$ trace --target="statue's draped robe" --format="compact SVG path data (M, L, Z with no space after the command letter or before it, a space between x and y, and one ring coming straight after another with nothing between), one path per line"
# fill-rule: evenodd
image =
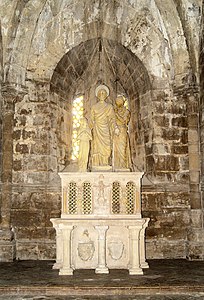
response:
M86 127L80 127L78 132L78 136L77 138L79 141L79 154L78 161L79 171L82 172L86 172L87 170L88 161L90 145L90 140L92 139L91 132L90 128Z
M116 109L115 113L116 119L116 124L119 130L119 135L115 135L114 138L114 168L117 169L130 169L131 167L131 163L130 146L128 132L128 125L130 118L130 113L124 106L120 111Z
M105 102L99 102L93 106L91 112L91 117L93 129L93 135L91 153L92 162L92 166L106 166L110 165L110 160L112 145L113 132L115 127L115 114L112 105Z

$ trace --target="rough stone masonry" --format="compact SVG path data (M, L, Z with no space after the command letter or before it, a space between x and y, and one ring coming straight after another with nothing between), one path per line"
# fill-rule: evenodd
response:
M85 101L85 116L89 116L91 105L95 102L94 91L97 82L104 82L109 86L112 101L118 92L126 94L129 100L129 108L131 112L130 133L130 140L134 165L137 170L145 172L142 183L142 216L151 218L147 233L147 258L178 258L203 259L204 252L203 239L203 160L204 143L203 92L203 76L204 69L202 0L196 0L31 0L0 0L0 161L1 179L0 220L0 261L7 261L16 259L53 259L55 255L55 232L49 219L60 215L61 189L58 173L69 164L71 155L72 128L71 117L72 101L76 95L83 94Z

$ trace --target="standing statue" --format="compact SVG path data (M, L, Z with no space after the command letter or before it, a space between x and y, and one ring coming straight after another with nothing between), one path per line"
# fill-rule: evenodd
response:
M115 131L117 131L115 120L115 115L114 111L113 106L105 101L109 95L109 88L105 85L99 85L96 89L95 93L99 101L92 107L91 112L91 126L93 130L92 146L91 153L91 159L92 169L98 169L102 168L106 169L110 169L111 161L110 163L111 156L113 136Z
M79 150L78 163L79 171L82 172L86 172L87 170L88 162L90 147L90 140L92 140L91 129L89 128L87 120L84 118L82 118L81 121L80 127L79 127L77 139L79 140Z
M117 170L130 170L131 168L131 163L130 146L128 132L128 124L130 120L130 113L128 109L124 106L125 100L124 96L122 95L121 95L116 98L115 102L116 106L115 109L116 123L118 128L119 128L119 134L114 136L114 169Z

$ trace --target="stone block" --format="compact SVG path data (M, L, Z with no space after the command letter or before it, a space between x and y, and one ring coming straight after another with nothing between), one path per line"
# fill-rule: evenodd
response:
M188 125L188 121L187 116L178 116L180 117L175 117L171 119L172 125L172 126L179 127L185 127L185 129Z
M15 184L17 184L22 183L20 184L24 183L25 176L23 172L16 171L12 173L12 182Z
M13 261L16 257L16 243L14 239L14 232L9 229L1 229L0 232L0 261L5 262Z
M167 105L166 109L167 113L169 113L173 115L183 115L183 114L186 110L186 104L181 102L179 103L177 103L173 102L175 103L170 103L170 105Z
M1 241L0 239L0 262L12 262L16 257L16 245L14 240L9 242L5 241Z
M187 169L186 171L182 171L176 174L175 179L176 177L175 181L178 183L176 184L188 184L190 179L189 171Z
M147 239L146 244L146 253L147 259L171 259L186 258L186 254L187 250L186 241L182 240L176 241L165 241L162 239L151 240Z
M155 171L150 174L149 172L149 179L155 183L156 184L168 184L176 181L176 177L178 173L177 173L174 171L172 171L154 170Z
M30 184L46 184L48 181L48 176L47 172L43 171L39 172L34 172L30 171L32 172L27 172L26 174L25 183Z
M183 155L188 154L188 145L174 144L173 143L172 149L172 153L177 154L181 154Z
M31 140L36 138L36 132L33 130L27 130L23 129L22 132L22 136L23 140L28 140L26 139L30 140L31 138Z
M154 120L157 126L164 127L169 127L170 123L170 121L168 117L164 115L165 116L156 116L155 115Z
M199 153L189 153L189 169L192 170L197 171L195 170L200 170L200 158L198 154Z
M15 148L15 152L19 154L28 154L29 152L29 148L27 144L25 144L17 143Z
M38 259L41 260L54 260L56 257L56 244L55 242L51 242L47 243L43 242L45 243L38 243Z
M164 210L156 211L143 211L143 217L149 217L150 219L149 225L151 228L151 226L155 228L172 228L176 227L177 228L181 226L184 228L188 228L190 225L190 210L184 210L166 209L162 209Z
M182 228L183 227L166 227L158 228L150 226L148 226L146 230L146 235L148 239L152 239L156 240L159 239L169 241L167 242L181 240L186 240L187 238L187 232L186 227Z
M200 209L201 207L201 193L197 191L191 191L190 194L190 200L191 208L194 209Z
M196 128L196 129L198 128L199 120L198 114L191 114L189 118L188 119L188 124L189 128Z
M33 226L40 227L43 223L44 221L42 217L43 217L42 211L41 210L21 209L12 209L11 212L11 224L15 227L26 227Z
M15 234L16 240L25 240L30 241L34 240L37 242L42 242L42 241L46 242L55 241L55 232L54 228L50 227L37 227L29 226L31 227L26 226L28 227L17 227L13 230L15 230Z
M21 160L14 160L13 163L13 170L16 171L23 171L22 162Z
M49 193L45 192L43 193L37 192L33 192L30 196L29 201L32 207L33 207L36 209L41 209L48 210L46 209L53 210L59 210L61 207L61 195L58 193Z
M20 115L22 116L19 115L15 117L14 122L14 126L18 127L23 126L25 126L27 121L27 119L25 115Z
M196 153L198 155L200 150L199 149L199 144L193 144L189 143L188 146L189 151L187 152L192 153Z
M161 137L166 141L179 141L181 138L181 134L178 128L162 128L162 132Z
M198 183L190 183L190 190L191 192L195 192L195 193L200 191L200 184Z
M190 175L189 173L191 183L195 183L195 184L200 182L200 171L190 171Z
M32 154L43 155L48 155L50 152L49 146L46 141L42 140L36 140L34 144L31 145L31 149L30 153Z
M179 159L178 157L170 155L162 155L158 156L154 155L154 166L155 170L170 171L178 171L180 170Z
M183 156L178 158L179 160L180 170L183 171L188 171L189 169L189 156L185 155L187 156Z
M190 204L189 193L187 192L177 192L179 193L173 192L154 192L150 193L146 192L142 192L142 205L143 211L160 211L168 209L166 208L173 209L188 209L190 208Z
M13 139L15 140L19 140L21 137L22 131L18 129L19 130L14 130L13 133Z
M181 130L181 134L180 143L183 144L187 144L188 142L188 130Z
M12 205L12 209L30 209L28 208L32 207L32 203L30 202L30 198L32 194L33 193L29 193L13 192L11 201Z
M199 142L199 138L197 129L189 129L188 132L188 138L189 142L193 143L197 143Z
M204 229L202 228L191 228L190 230L189 228L188 241L191 243L203 244L204 242Z
M155 100L154 104L155 112L159 113L157 114L161 114L165 113L165 105L163 101L161 102L162 101L156 102Z
M33 171L37 172L48 171L49 166L48 165L48 156L44 155L31 155L24 158L24 171Z
M203 219L203 213L201 209L191 209L191 224L192 228L200 228L202 227Z
M204 248L203 243L190 242L189 244L188 251L188 256L187 254L188 259L193 260L203 260L204 256Z
M170 148L168 144L160 143L156 143L151 146L153 147L152 152L154 154L162 155L166 155L170 154Z
M27 259L33 260L37 260L38 258L38 243L34 241L18 240L16 243L16 259L25 260L29 260Z
M36 103L34 107L34 115L39 115L43 114L44 115L49 115L50 111L50 106L46 103Z

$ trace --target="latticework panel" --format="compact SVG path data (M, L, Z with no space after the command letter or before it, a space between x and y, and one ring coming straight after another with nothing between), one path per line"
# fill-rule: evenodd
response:
M113 182L112 187L112 213L115 214L119 214L120 212L120 196L121 190L120 183L118 182Z
M134 212L134 208L136 195L136 191L135 184L132 182L128 182L126 186L126 213L129 214L133 214Z
M92 200L91 183L89 182L84 182L83 185L83 195L82 200L83 198L82 203L82 210L83 214L91 214L92 212Z
M77 211L77 186L75 182L71 182L69 183L68 192L68 208L69 214L75 214Z

